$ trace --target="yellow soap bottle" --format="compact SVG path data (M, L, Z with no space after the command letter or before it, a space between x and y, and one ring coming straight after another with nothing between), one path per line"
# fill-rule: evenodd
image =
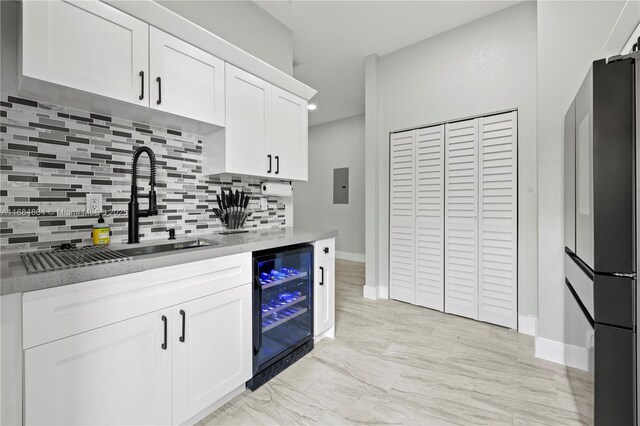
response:
M110 240L110 230L109 226L105 224L102 214L99 215L98 223L93 225L92 235L93 245L100 245L109 244Z

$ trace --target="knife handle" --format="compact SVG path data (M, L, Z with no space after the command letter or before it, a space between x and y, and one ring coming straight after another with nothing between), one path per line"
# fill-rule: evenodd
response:
M217 193L216 195L217 203L219 208L222 213L223 209L220 196Z

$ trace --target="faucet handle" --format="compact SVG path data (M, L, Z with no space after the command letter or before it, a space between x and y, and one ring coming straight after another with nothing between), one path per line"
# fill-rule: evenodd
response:
M157 212L157 204L156 193L154 189L150 190L148 194L149 206L149 210L153 210Z
M173 240L176 239L175 234L175 229L173 228L169 228L171 229L168 229L169 236L169 240Z

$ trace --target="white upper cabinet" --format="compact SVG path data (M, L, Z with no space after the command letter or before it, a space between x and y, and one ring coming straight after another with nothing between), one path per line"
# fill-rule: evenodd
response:
M225 88L224 73L224 62L212 55L154 27L150 27L149 37L150 87L150 104L151 108L221 126L225 125L225 111L224 92Z
M203 170L205 174L231 173L287 180L308 180L308 121L307 100L280 88L211 54L210 45L195 45L175 36L119 10L117 1L113 6L97 0L23 1L20 95L62 105L166 127L172 127L205 135ZM302 84L305 97L315 91ZM141 17L157 24L151 16Z
M252 75L229 64L226 64L226 100L227 120L226 131L224 157L219 158L221 164L218 171L261 176L266 174L269 164L266 152L271 132L270 101L272 88L270 84ZM270 165L273 166L273 158Z
M273 86L272 97L272 134L268 148L268 153L274 157L274 167L272 172L275 177L284 177L297 180L308 180L308 116L307 101L281 89Z
M80 102L79 107L97 108L104 113L126 114L127 109L119 105L96 101L90 97L96 95L130 104L134 104L204 123L220 126L225 125L224 85L224 61L204 51L102 2L90 1L23 1L22 58L23 83L20 90L27 94L57 102L71 103ZM41 86L42 81L86 92L89 99Z
M308 180L308 118L307 101L272 85L257 77L226 63L226 127L224 132L218 132L205 140L203 170L204 174L232 173L291 180Z
M33 78L135 104L148 106L148 98L146 89L148 74L148 37L149 25L99 1L57 1L22 1L23 12L22 29L22 76Z

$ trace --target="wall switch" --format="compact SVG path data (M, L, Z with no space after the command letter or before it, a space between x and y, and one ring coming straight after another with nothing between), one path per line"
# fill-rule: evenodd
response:
M268 205L267 198L265 197L261 197L260 200L260 210L262 210L263 211L268 209Z
M86 194L86 211L92 214L97 214L102 212L102 194Z

